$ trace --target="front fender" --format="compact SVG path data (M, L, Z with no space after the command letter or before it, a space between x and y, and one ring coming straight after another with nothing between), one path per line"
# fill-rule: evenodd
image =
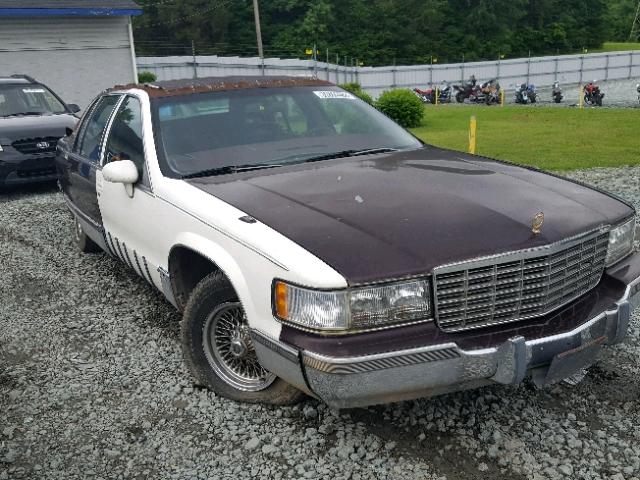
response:
M172 249L178 247L184 247L190 249L208 259L218 267L228 278L242 303L251 327L260 316L257 308L250 293L250 289L242 270L237 261L223 248L215 242L198 234L187 232L179 234L174 241Z

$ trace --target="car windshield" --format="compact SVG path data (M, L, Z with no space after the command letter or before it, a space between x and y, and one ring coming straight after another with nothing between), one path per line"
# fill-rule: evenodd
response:
M413 149L421 147L421 143L406 131L372 107L354 96L335 86L252 89L205 93L154 99L153 114L159 160L164 174L173 178L205 174L223 174L258 168L266 168L301 162L379 151Z
M0 117L28 115L58 114L66 112L66 108L51 91L42 85L34 84L0 84Z

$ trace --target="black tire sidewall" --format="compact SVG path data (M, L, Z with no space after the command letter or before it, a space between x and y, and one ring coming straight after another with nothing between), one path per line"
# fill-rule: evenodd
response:
M269 403L279 405L286 405L295 403L305 396L302 392L278 378L266 389L255 392L243 391L235 388L219 376L210 364L203 344L205 323L209 315L223 304L238 301L237 295L228 279L220 272L215 272L204 278L194 289L185 308L181 325L181 332L183 352L186 364L198 384L206 387L212 390L217 394L233 400L254 403Z
M73 237L76 244L79 250L83 253L96 253L101 250L99 246L92 240L87 236L77 218L78 217L73 216ZM82 233L78 234L77 231L79 225L82 229Z
M205 289L198 285L194 291L185 309L182 322L182 337L184 352L190 367L197 381L215 391L230 387L217 376L210 365L203 344L205 323L209 315L222 304L237 301L235 293L229 283L221 278L210 279L206 277L203 281L208 280L207 284L212 289Z

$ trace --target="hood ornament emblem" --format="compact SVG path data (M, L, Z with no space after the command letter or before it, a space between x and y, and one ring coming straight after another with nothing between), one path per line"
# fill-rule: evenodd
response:
M540 234L544 221L544 212L540 212L535 215L534 216L532 222L531 230L534 235Z
M48 142L44 141L40 142L38 142L36 143L36 147L40 149L46 149L50 147L50 145Z

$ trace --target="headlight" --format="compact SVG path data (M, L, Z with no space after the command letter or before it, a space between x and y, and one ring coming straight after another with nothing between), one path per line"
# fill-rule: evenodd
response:
M277 318L306 328L336 331L365 329L430 319L429 284L427 280L410 280L395 283L376 285L336 291L326 291L314 290L288 284L278 280L274 284L273 298L274 312Z
M606 260L606 265L609 266L615 263L630 253L633 247L635 236L635 216L634 218L613 229L610 231L608 248Z

